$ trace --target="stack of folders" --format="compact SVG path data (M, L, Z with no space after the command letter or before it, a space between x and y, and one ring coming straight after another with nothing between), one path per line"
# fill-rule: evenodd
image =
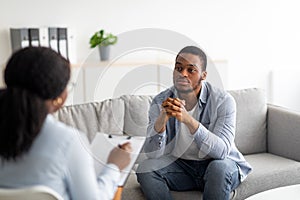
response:
M43 27L41 28L10 28L10 32L11 42L12 51L14 52L22 48L30 46L38 46L49 47L56 51L67 59L72 63L76 63L75 48L75 39L73 31L69 28L63 27Z

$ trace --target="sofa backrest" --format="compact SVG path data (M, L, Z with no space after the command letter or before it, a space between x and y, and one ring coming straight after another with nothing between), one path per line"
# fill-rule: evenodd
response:
M123 99L117 98L115 99L110 99L100 102L94 102L82 104L65 106L55 113L54 116L59 120L87 134L89 141L92 141L96 133L97 132L101 132L119 135L123 135L124 121L124 112L125 108Z
M87 134L90 141L94 138L96 132L102 132L119 135L121 134L145 136L148 122L148 112L153 96L131 95L125 95L118 98L110 99L100 102L95 102L77 105L66 106L59 110L55 115L59 120L84 132ZM236 136L235 141L238 148L243 154L257 153L266 151L266 131L267 107L265 95L263 91L259 89L247 89L243 90L228 91L236 99L237 109Z
M130 135L145 136L146 134L146 130L148 123L148 111L153 98L152 96L141 96L125 95L120 97L122 98L120 99L124 100L125 109L124 118L124 133Z
M248 154L266 152L267 150L267 109L266 96L264 90L253 88L248 89L228 91L234 98L236 102L237 111L236 122L236 131L235 142L238 149L244 154Z

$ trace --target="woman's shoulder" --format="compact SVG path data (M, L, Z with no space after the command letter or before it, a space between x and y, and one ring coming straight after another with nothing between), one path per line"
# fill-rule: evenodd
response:
M37 139L39 144L42 145L47 145L52 146L58 149L62 149L66 150L71 147L75 145L80 145L84 142L85 143L87 143L87 139L85 135L82 132L75 128L68 126L65 124L56 120L52 115L48 115L41 130L38 138Z
M56 119L51 115L49 114L46 119L44 124L43 129L46 131L52 132L55 136L55 134L60 134L60 136L64 135L67 137L73 137L75 133L76 134L82 134L82 132L75 128L67 125L65 123L61 122Z

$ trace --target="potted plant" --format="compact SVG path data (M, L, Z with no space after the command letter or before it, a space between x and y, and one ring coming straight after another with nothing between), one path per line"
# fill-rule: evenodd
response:
M110 33L105 33L105 32L102 28L101 30L93 34L91 38L90 39L90 47L93 48L97 47L98 46L100 54L100 57L101 61L104 61L109 59L110 45L112 45L116 44L117 40L117 36L114 35Z

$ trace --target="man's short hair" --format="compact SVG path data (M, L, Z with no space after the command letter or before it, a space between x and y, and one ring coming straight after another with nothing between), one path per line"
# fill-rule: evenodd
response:
M178 55L177 53L176 59L178 58L179 54L184 53L188 53L199 56L200 60L202 61L202 65L201 67L203 71L206 71L207 61L207 57L205 53L199 48L195 46L187 46L185 47L179 51Z

